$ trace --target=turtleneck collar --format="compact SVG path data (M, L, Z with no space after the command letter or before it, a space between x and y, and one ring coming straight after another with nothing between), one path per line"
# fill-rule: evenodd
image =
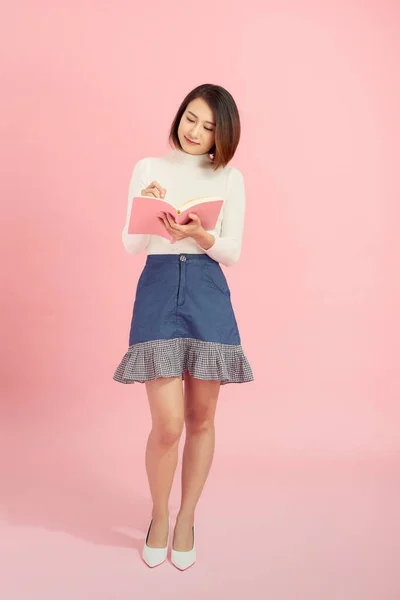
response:
M169 154L170 160L175 163L180 164L191 167L203 167L211 165L212 163L208 153L204 154L190 154L180 149L176 148Z

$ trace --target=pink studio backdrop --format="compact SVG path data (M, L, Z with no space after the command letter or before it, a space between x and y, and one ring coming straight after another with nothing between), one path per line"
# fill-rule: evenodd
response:
M241 467L256 477L285 463L361 465L398 465L400 297L399 172L399 9L394 2L265 2L188 4L180 1L162 4L81 0L77 2L27 2L7 4L1 35L1 245L2 265L1 426L3 479L9 482L0 504L10 522L42 525L63 503L63 489L79 490L90 502L107 493L111 504L121 490L136 490L142 525L147 522L149 500L143 458L150 422L144 385L120 386L111 377L126 348L137 279L145 261L145 253L133 258L123 249L121 235L132 167L140 157L166 154L169 125L184 94L203 81L227 86L237 101L242 119L242 140L233 162L245 175L248 207L242 257L234 267L226 269L243 343L255 374L255 383L222 388L217 415L217 442L214 469L230 473ZM108 482L97 495L93 490L106 473ZM173 494L179 495L178 475ZM63 506L69 519L71 504Z

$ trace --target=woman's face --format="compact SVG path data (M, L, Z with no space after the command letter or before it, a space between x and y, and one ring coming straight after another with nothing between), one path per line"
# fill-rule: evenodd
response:
M214 144L215 138L215 120L213 112L205 101L201 98L196 98L190 102L182 116L178 129L178 137L183 149L190 154L204 154L208 152ZM195 142L195 144L191 144L190 141Z

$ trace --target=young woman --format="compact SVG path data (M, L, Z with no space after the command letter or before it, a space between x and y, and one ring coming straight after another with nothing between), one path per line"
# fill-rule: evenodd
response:
M114 373L114 379L122 383L145 382L152 420L152 427L146 447L146 467L153 504L152 515L143 550L143 559L151 567L161 564L166 559L170 532L168 502L178 458L178 444L185 425L186 435L182 466L182 499L175 525L171 556L172 563L183 571L195 562L195 510L211 466L215 442L214 419L220 385L253 381L252 370L242 348L237 324L231 302L229 286L220 265L232 266L240 256L245 212L245 192L243 176L239 170L227 165L235 153L240 137L240 120L236 104L230 93L218 85L204 84L191 91L183 101L172 123L169 140L174 150L166 156L143 158L136 163L130 183L125 227L122 236L125 249L134 256L146 248L147 260L138 282L131 323L128 350ZM193 212L190 223L181 227L168 212L160 219L173 240L151 235L127 234L133 197L139 195L166 199L177 207L190 198L201 196L220 196L225 202L214 231L205 231L198 217Z

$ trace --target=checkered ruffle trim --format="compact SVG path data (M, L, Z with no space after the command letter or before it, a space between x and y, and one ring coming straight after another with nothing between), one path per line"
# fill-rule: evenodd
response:
M158 340L139 343L130 346L117 368L113 377L115 381L126 384L137 382L141 383L161 377L183 376L184 372L188 371L192 377L207 380L220 380L222 385L229 383L241 383L255 380L249 363L243 352L241 345L228 345L214 342L210 342L189 338L177 338L175 339Z

